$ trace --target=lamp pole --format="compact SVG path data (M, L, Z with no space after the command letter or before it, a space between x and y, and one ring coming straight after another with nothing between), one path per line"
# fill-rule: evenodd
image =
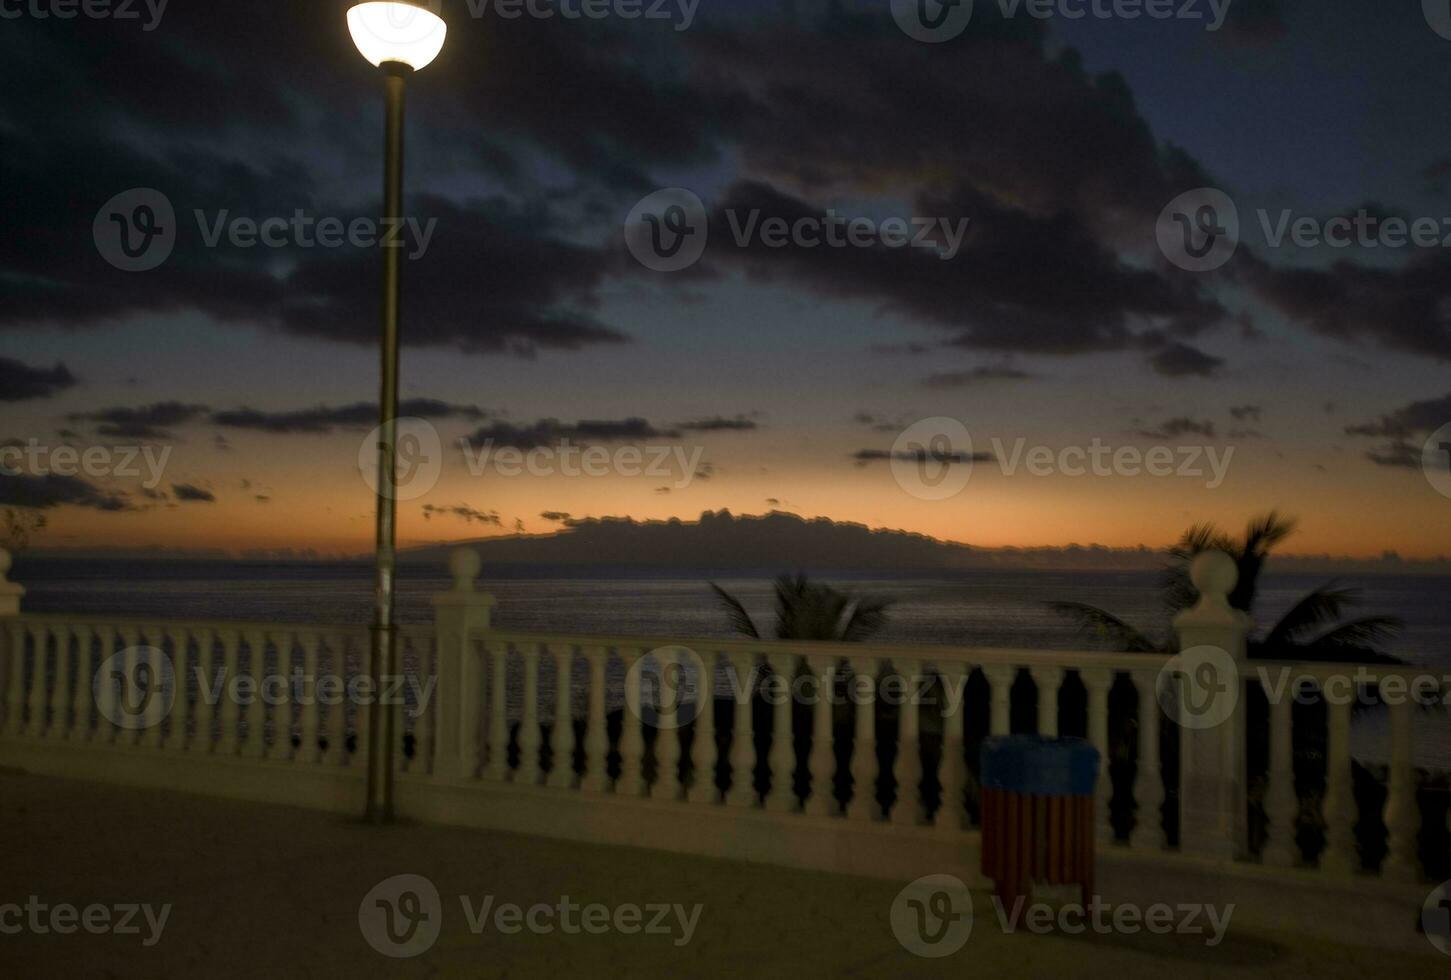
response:
M399 360L400 248L383 245L383 277L380 412L377 491L375 604L371 632L371 675L374 696L370 709L368 757L367 818L375 824L393 820L393 754L395 739L396 706L382 696L384 686L396 669L395 577L396 551L396 451ZM400 227L402 215L403 132L406 82L413 69L402 62L392 61L381 64L385 82L385 156L383 227Z

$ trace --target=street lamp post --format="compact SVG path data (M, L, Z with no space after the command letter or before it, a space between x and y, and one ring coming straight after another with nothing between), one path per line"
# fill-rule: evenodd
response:
M379 409L376 538L376 586L369 672L374 696L370 708L366 818L373 823L389 822L393 817L393 765L396 705L384 704L384 682L396 669L396 636L394 586L396 523L396 445L399 354L400 249L383 246L381 377ZM404 100L407 77L432 62L441 50L446 34L445 22L426 6L402 0L366 0L348 10L348 28L361 55L384 72L386 110L383 227L401 227Z

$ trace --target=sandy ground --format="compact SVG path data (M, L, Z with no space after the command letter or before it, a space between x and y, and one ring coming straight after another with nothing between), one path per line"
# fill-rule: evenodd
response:
M1207 949L1201 936L1004 934L987 895L974 895L974 925L965 945L950 955L933 960L912 954L894 936L889 913L902 884L495 833L421 826L369 827L327 814L0 772L0 932L19 923L24 909L5 914L6 903L74 904L173 906L159 936L138 912L136 934L39 933L26 922L18 934L0 934L0 978L349 977L801 977L805 976L962 977L1312 977L1451 976L1451 956L1395 954L1328 945L1231 926L1221 945ZM689 942L672 912L669 933L499 933L494 917L476 934L458 898L467 895L476 907L492 895L495 904L558 906L562 895L578 906L635 904L653 922L655 904L702 905ZM441 900L437 940L418 956L397 959L374 951L360 924L360 906L380 882L400 874L422 875L437 887ZM374 919L371 934L391 949ZM426 942L427 925L413 939Z

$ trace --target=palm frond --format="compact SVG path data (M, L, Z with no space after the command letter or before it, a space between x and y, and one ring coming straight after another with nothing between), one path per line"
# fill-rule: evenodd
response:
M712 581L710 586L715 592L730 621L732 629L749 637L759 639L759 634L753 622L741 602Z
M1162 652L1165 646L1155 643L1139 630L1102 609L1088 604L1076 602L1050 602L1049 607L1058 613L1076 621L1080 632L1098 639L1108 640L1119 650L1126 652Z
M892 600L875 598L859 598L853 602L850 614L841 629L840 639L846 642L863 642L881 631L887 623L889 608L892 604Z
M1328 583L1305 595L1277 622L1265 639L1265 645L1271 648L1296 642L1311 631L1341 619L1346 609L1356 604L1360 596L1359 589L1337 588L1334 583Z

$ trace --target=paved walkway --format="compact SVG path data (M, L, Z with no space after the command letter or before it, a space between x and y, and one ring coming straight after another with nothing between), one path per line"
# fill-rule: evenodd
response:
M49 908L37 914L43 928L71 923L52 906L105 904L148 903L155 918L164 903L173 906L155 944L143 945L157 931L139 912L136 934L39 933L27 923L19 934L0 934L0 976L20 978L368 977L831 977L1147 977L1409 977L1451 975L1451 962L1428 948L1425 957L1323 945L1231 926L1222 944L1213 948L1190 936L1003 934L987 896L976 896L975 925L965 947L942 959L924 959L905 950L891 931L890 910L901 884L494 833L416 826L375 829L324 814L0 772L0 928L13 929L32 894ZM413 958L387 958L368 945L359 921L359 904L382 880L401 874L424 875L442 895L441 932L429 950ZM673 911L661 922L672 934L498 932L500 905L558 904L569 895L572 924L585 924L584 906L703 905L688 943ZM458 896L479 905L494 895L484 931L473 933ZM427 924L412 941L427 942Z

